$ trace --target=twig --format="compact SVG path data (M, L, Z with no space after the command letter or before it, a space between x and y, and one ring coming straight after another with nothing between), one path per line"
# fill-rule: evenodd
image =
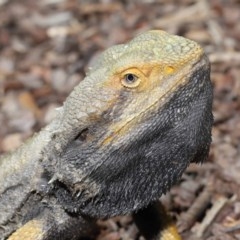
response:
M224 35L222 29L217 22L218 21L215 21L211 19L209 19L207 23L208 27L208 30L215 44L219 46L220 45L223 43Z
M215 201L212 207L207 213L201 224L195 227L196 235L197 237L201 238L206 230L213 221L222 208L223 208L228 201L229 200L225 197L222 196L218 198L217 201Z
M197 219L207 207L210 202L210 200L212 192L212 188L209 186L204 189L204 190L197 198L193 204L188 210L187 212L182 214L180 218L181 218L181 220L178 225L179 225L178 228L180 232L182 232L189 228L194 224Z
M153 24L154 24L154 27L165 27L175 25L180 25L184 23L188 23L193 21L193 18L195 22L200 21L206 20L210 16L209 13L209 6L207 2L205 1L200 1L198 2L192 6L179 10L176 12L163 18L155 20Z
M6 4L8 1L9 0L0 0L0 6Z
M112 3L106 4L96 3L94 4L83 4L80 9L80 11L82 14L86 14L101 13L112 12L116 11L121 10L122 6L121 4L117 3Z
M209 55L209 58L211 63L226 62L235 62L239 64L240 62L240 52L216 52L218 53L213 53Z

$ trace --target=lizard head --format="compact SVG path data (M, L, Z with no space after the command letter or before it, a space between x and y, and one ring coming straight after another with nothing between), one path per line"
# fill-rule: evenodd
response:
M59 136L62 150L54 155L48 170L56 174L55 188L58 199L68 211L80 211L94 217L103 217L127 213L141 208L158 198L180 179L183 172L191 162L201 162L207 157L211 140L212 114L212 87L210 81L210 70L209 63L201 47L193 41L177 36L170 35L162 31L149 31L138 36L127 44L115 46L104 52L88 73L86 77L75 89L64 104L60 128L65 130Z

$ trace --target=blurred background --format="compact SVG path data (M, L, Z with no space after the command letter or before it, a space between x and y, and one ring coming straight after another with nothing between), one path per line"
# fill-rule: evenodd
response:
M209 160L203 165L191 165L179 184L173 187L170 193L162 197L162 201L169 210L176 221L183 237L187 240L235 240L240 239L240 119L240 0L214 0L210 1L198 0L165 0L119 1L103 0L99 1L83 0L44 0L40 1L28 0L0 0L0 154L13 150L19 146L23 141L51 121L55 113L55 108L59 107L69 93L84 77L84 73L91 62L105 49L112 45L125 42L142 32L151 29L161 29L195 40L203 46L210 59L212 66L211 78L214 86L214 117L213 140ZM111 219L107 221L99 221L100 231L97 240L143 239L139 234L130 216L124 216Z

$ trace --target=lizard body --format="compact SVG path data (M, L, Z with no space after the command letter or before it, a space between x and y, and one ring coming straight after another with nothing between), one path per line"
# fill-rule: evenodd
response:
M207 157L211 140L212 114L212 88L209 77L210 69L208 60L200 46L191 40L154 30L141 34L128 43L111 47L103 53L82 82L71 93L53 121L18 150L0 160L0 239L30 239L37 240L60 239L76 239L90 234L95 219L135 212L148 206L170 188L180 177L190 162L201 162Z

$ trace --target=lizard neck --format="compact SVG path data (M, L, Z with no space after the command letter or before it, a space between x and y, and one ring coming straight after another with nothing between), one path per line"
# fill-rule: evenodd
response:
M17 210L28 197L31 191L33 191L43 185L43 183L40 183L41 179L40 177L43 171L41 161L43 149L48 145L54 132L54 129L56 125L56 121L54 121L37 134L36 134L23 145L18 149L14 152L6 155L0 158L0 179L5 180L0 183L0 209L5 209L5 214L0 215L0 225L4 225L7 221L13 217ZM17 196L15 199L11 198L11 196Z

